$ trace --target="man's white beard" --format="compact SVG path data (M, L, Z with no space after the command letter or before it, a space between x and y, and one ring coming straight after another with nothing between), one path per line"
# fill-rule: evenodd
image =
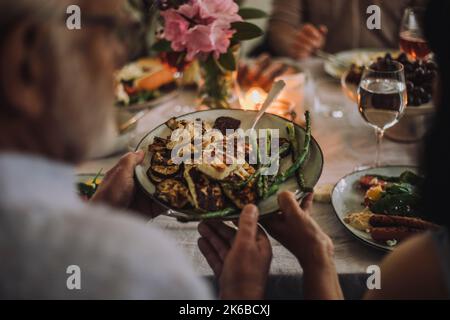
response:
M117 125L113 114L106 122L105 120L104 128L96 138L90 145L90 150L88 151L87 158L90 159L102 157L110 154L114 152L116 148L116 144L118 139L119 133Z

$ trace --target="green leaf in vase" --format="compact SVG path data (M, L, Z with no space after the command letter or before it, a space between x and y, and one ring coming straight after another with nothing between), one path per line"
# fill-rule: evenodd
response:
M170 42L164 39L160 39L162 40L158 40L152 47L152 49L158 52L170 52L172 51L171 44Z
M234 53L231 47L227 50L227 52L219 56L218 62L222 68L223 68L230 71L235 71L236 69L236 62L235 58Z
M244 20L257 19L266 18L267 16L266 12L263 11L259 9L253 8L241 8L238 13Z
M178 57L176 64L177 66L181 66L184 62L186 58L186 52L182 52Z
M232 23L232 29L236 30L236 32L233 37L233 39L240 41L250 40L261 36L264 34L263 30L254 24L247 22L236 22Z

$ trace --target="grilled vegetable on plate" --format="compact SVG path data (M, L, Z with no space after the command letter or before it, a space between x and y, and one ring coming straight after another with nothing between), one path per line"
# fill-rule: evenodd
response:
M232 110L209 110L196 112L172 119L154 129L143 138L137 148L146 151L144 162L136 168L135 173L139 185L151 198L167 208L167 215L175 217L180 220L189 221L212 218L221 219L237 219L241 209L247 204L252 203L258 205L262 216L279 211L276 194L280 191L287 190L294 192L299 199L315 185L321 175L323 164L323 156L318 144L311 136L311 128L308 114L308 125L305 129L273 114L264 114L258 124L257 129L279 130L279 153L268 162L250 162L250 155L253 151L249 141L244 141L243 148L239 149L236 144L238 140L236 135L226 135L227 129L241 129L246 130L251 127L256 111ZM212 127L223 133L223 153L213 149L210 161L198 163L184 154L187 149L179 148L179 141L176 134L180 128L190 133L200 133L200 139L183 141L184 145L195 154L199 152L204 155L209 146L219 143L214 136L207 134ZM274 135L270 135L266 147L256 146L258 152L269 152ZM271 175L263 175L274 162L279 163L278 170ZM300 170L305 186L300 186L296 180ZM229 162L227 148L233 148ZM290 156L293 149L298 150L295 156ZM174 155L184 161L175 161ZM288 125L291 137L288 137Z
M387 166L385 167L372 168L354 172L343 178L337 183L332 192L332 204L339 219L345 227L355 236L367 244L383 250L393 250L397 244L413 235L438 228L438 226L427 219L426 213L421 210L421 189L424 178L417 174L417 167L399 166Z
M115 86L116 104L119 108L123 108L135 112L150 107L155 106L174 98L177 94L174 75L168 66L164 65L159 58L143 58L126 65L115 73Z
M77 177L77 184L76 186L78 195L84 200L89 200L94 195L102 181L104 177L104 173L103 175L101 169L98 173L94 174L78 174Z

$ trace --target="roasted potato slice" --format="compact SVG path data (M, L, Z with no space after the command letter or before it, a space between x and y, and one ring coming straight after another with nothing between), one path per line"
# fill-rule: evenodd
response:
M156 187L156 193L157 198L165 202L171 206L175 208L180 209L186 206L190 201L190 197L188 188L180 181L175 179L166 179L159 183Z

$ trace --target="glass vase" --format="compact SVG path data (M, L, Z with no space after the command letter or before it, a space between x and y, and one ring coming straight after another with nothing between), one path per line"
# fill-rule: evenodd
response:
M224 68L210 55L206 61L200 63L202 82L199 93L200 93L200 104L211 109L227 109L231 108L233 102L237 100L235 92L235 83L237 71L232 71ZM239 48L237 45L233 50L233 54L235 61L235 65L238 66Z

